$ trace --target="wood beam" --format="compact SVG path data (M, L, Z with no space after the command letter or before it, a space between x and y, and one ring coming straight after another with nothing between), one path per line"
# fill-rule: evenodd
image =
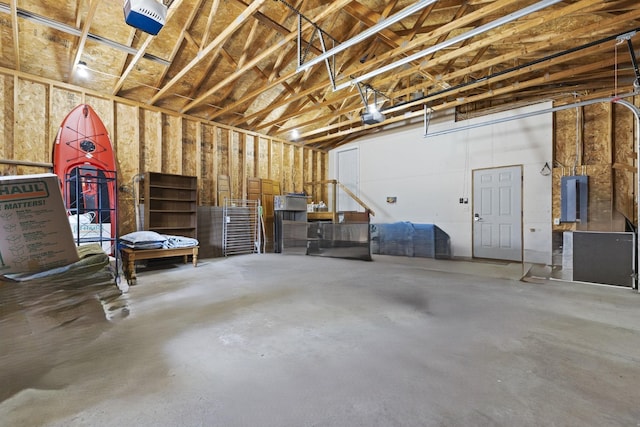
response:
M207 23L202 38L200 45L200 52L207 45L210 35L210 30L211 30L214 18L218 11L220 4L220 0L213 0L209 15L208 16Z
M482 9L483 13L473 12L460 19L458 24L453 23L443 26L441 30L437 31L434 31L430 38L432 38L442 34L446 34L461 25L465 25L469 22L472 22L479 19L487 14L492 13L509 4L513 0L499 0L489 6ZM288 99L289 102L293 102L301 97L327 87L326 83L321 83ZM286 105L286 100L276 104L272 104L271 108L277 108ZM405 53L406 48L402 47L399 47L391 52L387 56L391 57L391 54L399 50ZM369 68L371 62L378 63L380 59L379 57L367 62L367 68ZM417 46L417 39L410 45ZM290 77L296 72L292 72L288 77ZM503 34L502 37L507 37L507 34ZM593 2L598 0L587 0ZM422 40L426 37L421 37L420 40ZM358 69L363 70L364 66ZM415 66L412 70L416 70ZM216 117L215 114L212 119ZM217 114L221 114L219 111Z
M444 79L451 80L493 65L504 62L519 56L521 52L516 50L501 57L495 57L489 62L486 61L481 64L473 65L444 76ZM618 16L591 25L586 28L580 28L568 34L566 37L571 38L586 31L595 35L601 32L606 32L619 27L622 16ZM542 41L529 48L531 52L543 47L550 47L554 44L561 44L563 39L550 34L547 40ZM584 5L584 1L582 5L578 4L573 5L558 11L557 14L561 16L569 12L569 10L580 10ZM444 55L435 59L435 63L440 63L449 60L454 57L456 52ZM636 10L623 15L625 20L633 20L636 16L640 16L640 11ZM411 70L397 75L388 77L385 81L395 81L403 76L411 74ZM409 88L401 92L392 94L392 98L401 97L417 88ZM350 112L340 109L338 113L346 114L353 113L355 109ZM523 30L539 23L535 22L528 25L524 24ZM516 34L521 30L518 28L512 28L513 33ZM291 129L281 128L280 133L285 133ZM448 92L446 95L455 96L456 92ZM480 41L474 45L483 44L486 46L486 42ZM316 122L319 123L327 116L319 118ZM586 4L591 4L593 1L587 0ZM476 46L470 46L469 49L476 49Z
M78 44L76 48L76 52L74 56L73 61L70 65L70 70L68 81L73 81L74 77L76 73L79 62L84 50L84 48L93 19L98 6L101 0L92 0L90 4L89 9L85 18L84 21L82 32L78 41Z
M124 72L123 72L112 90L112 95L117 95L124 83L137 64L144 55L147 49L154 39L154 35L147 34L143 42L138 50L129 63ZM167 14L166 20L167 22L171 20L177 10L178 11L183 0L175 0L172 5Z
M189 40L195 44L195 40L190 36L189 30L195 18L201 11L202 5L204 0L197 0L186 21L182 28L179 36L174 44L173 48L168 57L170 62L173 62L181 47L184 40ZM165 67L163 71L156 81L155 87L158 87L162 84L169 70L169 67ZM199 47L196 43L196 47L199 48Z
M182 112L187 112L197 106L203 104L206 100L210 96L223 86L229 84L239 78L242 74L265 58L271 55L279 49L281 49L281 46L294 40L297 36L297 32L292 32L279 43L262 52L247 63L236 72L221 81L183 108ZM345 5L352 0L339 0L332 3L332 4L324 8L323 12L315 19L320 21ZM191 63L181 73L180 77L193 67ZM258 3L262 4L266 0L259 0L253 2L252 7ZM164 92L158 93L152 100L153 103L160 95L166 91L165 89ZM311 24L307 23L302 28L307 29L311 27ZM198 57L191 62L198 61Z
M553 74L540 77L502 88L472 96L445 102L431 107L436 111L450 109L465 104L491 98L497 95L512 93L520 89L562 80L570 78L575 74L579 74L590 71L613 65L614 60L610 58L598 62L566 70ZM423 111L419 111L390 118L381 123L372 125L363 125L357 126L351 129L356 131L374 128L384 126L410 118L422 115ZM342 135L344 131L302 141L306 145L329 140ZM300 135L301 138L317 134L325 134L338 126L328 126ZM349 124L354 125L358 122L353 120ZM341 126L345 126L344 122Z
M252 15L256 11L261 7L266 0L256 0L246 9L209 44L194 58L168 82L159 90L157 94L150 99L149 103L154 104L162 97L190 71L200 63L207 55L223 46L223 45L233 33L241 27ZM202 100L203 97L197 97L200 102L196 105L195 101L188 105L192 107L204 103ZM188 109L182 111L188 111Z

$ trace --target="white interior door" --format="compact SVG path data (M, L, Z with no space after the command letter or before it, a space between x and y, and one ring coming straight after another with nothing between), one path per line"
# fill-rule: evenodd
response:
M341 183L356 195L359 196L359 167L358 148L351 149L337 152L337 180ZM337 207L336 211L355 211L359 210L359 206L350 196L345 193L342 189L338 188Z
M511 166L507 167L477 170L473 171L473 205L474 209L473 228L473 257L518 261L522 261L522 166Z

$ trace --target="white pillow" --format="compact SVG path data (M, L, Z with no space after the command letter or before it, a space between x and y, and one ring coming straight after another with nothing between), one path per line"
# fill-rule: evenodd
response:
M121 243L131 248L148 249L161 248L167 239L165 236L153 231L136 231L120 237Z

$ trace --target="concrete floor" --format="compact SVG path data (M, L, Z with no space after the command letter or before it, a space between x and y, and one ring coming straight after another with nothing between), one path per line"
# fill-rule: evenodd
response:
M137 285L120 298L87 298L69 310L44 311L24 300L0 312L0 426L369 426L640 426L640 296L632 290L544 280L535 283L519 281L524 267L518 264L490 264L377 256L370 262L288 255L267 254L203 260L197 268L187 265L140 269Z

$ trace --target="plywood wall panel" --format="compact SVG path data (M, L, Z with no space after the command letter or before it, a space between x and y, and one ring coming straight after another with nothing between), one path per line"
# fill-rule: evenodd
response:
M554 116L555 132L554 138L555 142L554 147L554 154L555 160L566 168L572 167L576 161L576 137L577 133L576 120L577 109L570 109L556 112Z
M314 152L315 164L315 176L314 181L322 181L326 180L325 168L326 166L326 158L323 153L319 152ZM322 200L326 202L329 200L328 193L328 189L327 185L317 186L319 192L315 195L317 200Z
M293 185L296 192L304 192L304 149L299 146L294 146L294 157L293 180Z
M59 81L63 80L64 76L69 73L69 65L76 42L76 38L73 36L52 28L24 19L19 19L20 42L23 46L28 42L29 48L20 50L20 61L21 71L34 75L42 76L48 78ZM17 2L19 6L25 2ZM5 39L2 39L2 43L5 44ZM50 64L58 64L53 67ZM9 16L3 14L2 17Z
M313 182L313 150L304 150L303 155L304 183ZM313 195L314 188L310 185L305 185L304 189L309 195Z
M586 172L589 177L588 206L588 223L586 227L582 224L577 228L582 230L603 231L607 231L611 230L612 213L612 171L609 165L587 165Z
M3 40L0 44L0 67L15 68L17 63L15 56L13 30L10 15L6 14L7 15L0 15L0 40Z
M583 116L584 120L583 131L583 163L587 165L595 165L611 163L612 159L611 150L611 138L612 134L611 113L612 103L599 103L583 107Z
M163 151L163 172L173 174L183 174L182 167L182 117L167 114L163 114L162 153Z
M633 113L627 108L618 104L614 104L613 113L613 151L614 173L613 177L614 195L614 209L625 217L635 222L637 214L634 204L634 196L637 191L636 186L635 169L636 157L635 148L636 142L634 128L634 123L635 119Z
M272 141L271 144L270 171L271 179L278 182L282 185L283 179L283 143L278 141Z
M241 199L244 197L243 192L243 184L244 178L243 173L244 151L239 132L231 131L230 134L231 139L230 142L230 174L231 198L237 199Z
M258 143L258 172L257 177L264 179L270 179L270 140L264 137L260 137Z
M185 175L200 177L201 163L201 153L199 123L191 120L184 120L182 128L182 172Z
M632 166L635 158L634 148L635 146L634 129L634 115L630 110L623 106L614 103L613 118L613 154L614 162L621 162Z
M64 119L74 108L82 103L83 96L82 93L53 87L50 92L51 108L49 112L49 132L48 145L47 149L49 153L49 161L52 161L53 145L61 124Z
M163 153L162 134L163 130L162 121L162 115L160 112L148 110L140 110L140 140L139 142L141 151L140 162L140 167L142 172L162 172L163 162ZM130 153L133 155L136 153Z
M622 169L614 169L613 181L615 190L614 195L614 209L632 222L637 223L637 212L634 203L634 197L636 184L635 179L635 174L630 171Z
M229 162L229 158L230 154L229 149L229 131L225 128L216 127L216 144L217 148L216 152L217 156L216 160L218 175L230 176Z
M19 79L17 89L18 96L14 112L15 116L13 159L35 162L51 162L51 158L46 149L50 146L46 140L48 132L48 87L44 84ZM25 167L17 167L17 174L42 173L42 168Z
M215 178L217 175L214 167L215 165L215 137L216 133L214 127L210 125L202 124L201 128L202 130L201 144L202 162L200 180L201 182L200 205L215 206L216 182Z
M283 144L282 168L283 174L283 192L294 192L295 190L293 180L293 173L294 163L293 150L293 146L289 144Z
M585 174L589 177L588 223L584 223L553 225L553 231L561 231L575 229L595 231L617 231L624 230L624 217L637 223L635 198L636 170L635 136L633 116L625 107L608 103L598 103L577 109L572 109L554 113L554 157L557 162L553 171L552 194L552 218L561 217L560 206L561 202L560 179L562 175ZM582 153L576 161L576 141ZM561 167L558 162L566 167Z
M115 131L114 125L115 117L115 106L113 101L109 99L90 95L86 95L84 98L84 102L93 108L103 122L108 132L114 148L117 146L118 142L114 137Z
M257 141L256 143L257 138L252 135L245 135L245 147L246 151L245 156L246 160L245 165L245 177L252 178L257 176L256 172L257 166L257 154L256 149Z
M561 218L561 200L560 195L561 177L564 176L561 168L554 168L552 175L552 189L554 189L552 197L552 218ZM553 231L558 232L571 231L576 229L576 223L562 223L557 225L553 225Z
M257 177L274 181L278 188L283 188L286 180L286 191L300 191L305 181L314 180L317 176L324 178L324 158L328 155L284 142L211 123L203 123L200 119L181 116L111 97L87 93L83 88L24 79L15 75L0 74L0 157L8 159L51 163L51 149L60 123L73 108L82 103L87 103L95 110L107 127L115 150L118 172L118 181L123 190L119 192L120 235L136 229L133 194L134 177L147 170L198 176L200 204L215 205L217 175L231 176L233 198L245 197L247 177ZM42 172L42 168L28 168L11 165L0 165L0 173L7 174Z
M125 185L131 185L135 176L141 172L139 156L134 154L140 152L140 132L139 109L138 107L120 103L116 103L114 107L117 120L114 139L119 142L116 147L116 156L118 171L118 181L120 186ZM126 192L120 191L118 199L119 234L122 235L136 230L133 195L131 191Z

